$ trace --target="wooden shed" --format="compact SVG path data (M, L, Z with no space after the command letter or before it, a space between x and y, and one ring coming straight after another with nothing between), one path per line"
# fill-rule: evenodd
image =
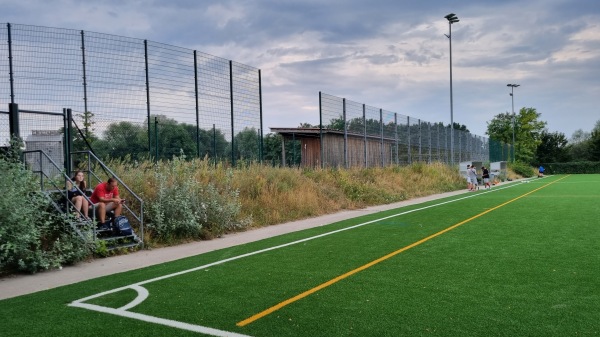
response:
M396 163L398 147L407 147L403 145L397 145L396 139L385 138L347 132L346 137L343 131L330 129L310 128L292 128L270 127L272 132L280 134L284 139L299 141L301 146L301 167L345 167L347 162L347 167L366 167L391 165ZM321 136L323 140L323 149L321 149ZM282 148L282 154L286 149Z

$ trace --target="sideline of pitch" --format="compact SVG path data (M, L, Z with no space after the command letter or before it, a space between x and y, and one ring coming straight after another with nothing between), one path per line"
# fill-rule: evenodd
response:
M239 245L310 228L317 227L365 215L449 197L469 192L465 190L455 191L407 200L391 204L374 206L356 210L348 210L322 216L254 229L244 232L228 234L220 238L207 241L202 241L150 250L143 250L126 255L122 255L82 262L72 266L67 266L60 270L52 270L30 275L14 275L0 278L0 300L14 297L76 283L87 280L146 267L212 251Z

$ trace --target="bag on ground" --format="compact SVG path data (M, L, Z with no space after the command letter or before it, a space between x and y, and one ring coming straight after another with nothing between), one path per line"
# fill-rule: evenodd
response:
M129 221L125 216L119 216L115 218L114 223L114 231L119 235L124 236L133 235L133 230Z

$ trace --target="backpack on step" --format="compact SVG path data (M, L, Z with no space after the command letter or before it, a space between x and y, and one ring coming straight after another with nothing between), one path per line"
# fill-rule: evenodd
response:
M113 228L115 233L122 236L126 236L133 235L133 230L129 221L125 216L119 216L114 219Z

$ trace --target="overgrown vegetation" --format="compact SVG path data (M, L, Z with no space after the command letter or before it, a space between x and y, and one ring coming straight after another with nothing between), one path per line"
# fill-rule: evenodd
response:
M536 169L530 165L526 163L518 161L517 161L513 163L508 163L508 168L518 176L523 177L532 177L536 175Z
M20 141L13 141L8 151L0 155L0 184L3 188L3 192L0 196L0 273L21 271L33 273L42 270L55 268L80 261L90 255L92 247L84 242L70 227L70 219L66 219L52 211L50 200L40 190L38 181L34 178L32 173L20 163L18 150L20 146Z
M146 242L151 245L162 245L203 238L217 237L227 232L242 230L249 227L261 227L330 213L346 209L356 209L371 205L382 204L463 188L464 183L458 172L443 164L437 163L429 165L420 163L405 167L335 169L313 169L281 168L250 164L233 169L205 160L175 158L171 161L160 162L156 165L150 162L136 163L113 161L108 164L146 203L144 216L147 227Z
M463 188L464 183L458 172L441 163L428 164L418 163L404 167L336 169L307 169L271 167L255 163L243 164L233 169L206 159L187 160L183 156L160 162L111 161L108 166L144 200L145 242L147 247L178 244L186 241L219 237L225 233L244 230L250 227L261 227L335 212L340 210L361 208L366 206L389 203ZM3 173L0 183L9 188L0 198L0 267L3 272L22 271L34 272L76 262L90 256L94 252L100 255L110 255L101 245L85 243L70 227L70 220L60 216L50 209L50 201L39 189L38 183L31 172L20 163L18 154L8 154L1 157L0 168Z

